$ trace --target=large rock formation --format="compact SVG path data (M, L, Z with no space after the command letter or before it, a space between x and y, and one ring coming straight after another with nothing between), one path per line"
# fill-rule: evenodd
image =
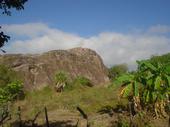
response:
M51 51L41 54L32 55L14 54L0 55L0 64L4 64L13 68L13 69L21 74L24 80L24 87L29 90L42 88L43 87L47 85L53 84L54 77L55 73L61 71L68 72L71 78L73 78L79 75L83 76L91 80L91 82L95 85L99 85L107 83L109 80L107 76L107 70L102 61L99 55L95 52L89 49L81 48L73 48L75 49L65 50L57 50Z

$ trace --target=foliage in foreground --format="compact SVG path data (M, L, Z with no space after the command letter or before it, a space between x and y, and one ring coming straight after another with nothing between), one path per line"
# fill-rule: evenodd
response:
M26 1L27 3L27 0L0 0L0 10L3 10L1 11L0 12L0 13L8 15L11 15L11 11L9 10L13 9L20 10L24 9L24 5ZM7 43L10 38L11 37L5 34L4 33L4 32L0 30L0 50L5 53L6 51L2 49L1 49L5 44L6 43ZM1 30L1 25L0 28Z
M25 110L25 116L34 115L34 112L37 110L41 109L44 105L48 107L49 111L51 110L54 111L58 109L62 109L74 111L75 110L77 106L79 106L88 113L92 113L96 112L106 105L115 106L118 102L117 97L115 96L117 93L117 91L113 89L101 87L82 87L76 86L78 87L74 87L74 89L65 91L61 93L57 93L51 88L47 87L42 90L40 90L29 92L26 95L24 103L23 101L19 102L23 104L20 105L23 105ZM122 102L123 101L122 103L126 103L123 98ZM31 102L31 106L30 104Z
M22 83L19 81L17 79L16 73L12 70L7 67L6 67L2 65L0 65L0 125L6 120L9 118L10 118L10 109L9 109L13 100L17 99L18 95L22 93Z
M10 110L11 104L13 100L17 99L18 95L20 95L22 92L22 86L20 82L16 81L17 82L12 82L6 85L5 87L1 88L0 89L0 125L5 121L10 118Z
M12 82L13 82L20 79L19 78L19 77L17 73L10 68L3 65L0 65L0 86L1 88Z
M157 117L161 116L166 117L165 107L168 106L169 99L170 95L170 73L169 69L170 67L169 63L168 65L157 63L152 64L151 62L147 61L138 61L138 68L137 72L132 74L128 74L128 73L124 75L119 77L117 80L121 81L124 85L124 86L121 92L121 96L130 98L130 102L131 100L134 104L136 111L138 111L142 109L143 108L150 109L148 110L154 109L156 116Z

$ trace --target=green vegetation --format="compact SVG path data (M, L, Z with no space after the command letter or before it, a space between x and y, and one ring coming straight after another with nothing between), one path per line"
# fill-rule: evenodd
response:
M18 81L14 81L16 82L12 82L6 85L5 87L1 88L0 89L0 104L6 103L13 100L14 99L22 92L22 84Z
M93 85L90 80L85 77L81 76L77 76L74 80L73 78L73 82L72 80L66 87L66 91L71 90L78 89L76 88L83 89L86 87L92 87Z
M58 72L57 74L56 72L55 79L55 88L57 92L60 92L64 90L64 88L68 83L68 77L66 73L64 72Z
M144 86L143 90L142 99L143 103L147 106L148 104L152 104L155 111L156 117L160 116L158 115L166 116L165 110L165 106L169 105L168 104L167 102L168 102L170 94L170 73L168 69L170 67L170 63L169 65L165 65L158 63L154 65L149 62L145 61L141 61L140 63L139 61L139 70L140 70L142 74L141 75L141 81Z
M146 126L150 126L151 124L149 121L153 119L152 114L154 113L157 119L160 118L167 118L170 94L170 66L169 62L164 59L163 62L158 62L157 58L152 58L147 60L137 61L138 69L132 73L127 71L118 71L117 76L113 78L113 84L108 87L101 86L97 87L93 86L89 79L82 76L79 76L71 80L70 76L65 72L60 72L56 73L55 78L55 88L48 86L40 90L30 91L26 92L24 100L19 100L15 102L12 108L13 111L16 111L17 107L22 105L22 117L27 120L34 118L38 112L43 111L44 107L48 107L48 113L53 115L55 120L57 116L56 114L61 112L61 111L66 113L66 116L69 110L73 115L76 111L76 108L79 107L89 116L98 115L104 113L113 114L114 119L117 119L117 122L113 122L115 126L128 127L134 124L139 127ZM12 103L22 91L22 86L20 82L17 82L17 77L12 76L16 74L10 69L1 65L0 69L1 77L0 99L1 107L1 111L9 113L7 106L8 102ZM98 126L104 126L105 124L101 123L100 125L95 123L95 121L88 119L91 125ZM38 120L43 119L43 116L41 115ZM5 104L5 108L3 107L2 103ZM17 114L12 114L15 116ZM158 59L162 59L161 57ZM59 88L61 88L59 92Z
M13 9L20 10L24 9L24 5L26 1L27 3L27 0L0 0L0 10L2 10L2 14L11 15L11 11L9 10ZM7 35L3 33L5 32L1 31L0 31L0 49L2 52L6 52L5 51L1 49L1 47L3 47L6 42L9 42L7 41L11 38ZM0 28L1 30L1 25Z
M9 109L13 100L17 99L18 95L21 95L22 91L22 84L21 82L17 80L16 75L16 73L10 69L2 65L0 65L0 125L10 117L10 109Z
M79 106L85 111L88 113L92 114L96 112L106 105L110 105L110 106L114 107L120 102L118 102L116 94L119 92L113 89L100 87L82 87L80 88L79 86L69 91L65 91L60 93L57 93L56 91L49 87L45 87L44 89L40 90L29 92L26 93L26 96L24 101L20 101L16 104L19 105L23 105L24 109L24 113L27 117L31 117L35 115L34 112L36 110L40 110L45 106L47 106L49 111L64 109L67 110L75 111L77 106ZM122 100L123 102L121 103L127 103ZM31 102L31 106L30 104Z
M151 62L147 61L138 61L138 69L136 73L130 74L126 73L128 74L121 76L116 80L121 80L124 85L125 85L122 91L121 90L121 95L124 97L129 97L139 111L140 110L143 108L155 109L154 110L155 114L157 118L161 116L166 117L165 107L168 105L168 102L170 94L170 73L168 69L169 69L170 65L165 65L158 63L156 63L152 64ZM142 106L144 107L141 108L141 105Z
M109 68L109 75L108 75L111 80L113 80L119 76L123 74L128 72L128 68L126 64L118 64L120 65L111 66L113 67Z
M0 87L3 87L12 82L13 82L17 80L19 80L19 75L14 71L10 68L3 65L0 65Z
M161 56L153 56L147 61L150 61L153 65L154 63L157 64L155 63L165 64L169 64L170 62L170 53L166 53L168 54L165 54Z
M121 98L126 98L129 100L129 104L130 114L134 115L136 118L140 116L137 121L139 121L138 126L141 122L140 121L141 119L145 120L146 118L143 117L152 113L156 116L157 120L159 118L164 118L162 119L168 118L168 117L170 110L170 102L170 62L169 57L170 59L170 54L165 54L167 55L159 56L152 56L151 59L139 61L137 61L138 67L137 71L129 72L124 73L118 76L113 81L113 85L111 86L116 86L116 88L121 88L119 94ZM147 121L145 125L149 126L151 126L150 125ZM121 123L122 119L117 123ZM134 121L136 121L135 119L130 118ZM129 124L125 125L129 127ZM147 114L145 115L143 116L143 114Z
M56 73L55 78L54 76L55 82L55 89L57 92L61 92L65 90L67 91L72 90L77 88L92 87L93 85L89 79L83 76L78 76L75 78L71 80L69 77L69 75L65 72L61 72L63 71Z
M89 79L86 78L82 76L78 76L78 77L74 79L73 84L75 84L85 86L92 86L92 85Z
M134 103L136 107L133 107L134 109L137 108L135 109L139 110L141 109L139 95L139 90L141 83L139 81L139 74L135 73L136 74L126 74L119 77L118 80L124 84L124 88L122 90L120 94L121 97L128 97L129 101Z

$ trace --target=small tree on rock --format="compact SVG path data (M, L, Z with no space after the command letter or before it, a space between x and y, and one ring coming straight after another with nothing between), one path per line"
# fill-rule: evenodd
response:
M55 79L55 90L58 92L62 92L63 91L65 86L66 86L68 82L68 78L66 73L64 72L58 72L57 74L56 72Z

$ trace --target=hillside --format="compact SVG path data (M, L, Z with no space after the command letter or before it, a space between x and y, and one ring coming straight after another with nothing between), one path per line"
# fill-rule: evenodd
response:
M27 90L34 89L39 89L43 87L48 85L52 85L53 83L55 73L58 72L62 71L68 73L69 77L72 79L78 76L83 76L87 78L95 85L101 85L106 83L110 80L109 79L107 75L107 70L102 61L102 60L98 54L94 51L89 49L81 48L73 48L75 49L65 50L57 50L51 51L41 54L35 54L29 55L31 54L26 55L20 54L13 54L1 55L0 58L0 64L4 64L8 66L13 68L15 71L19 72L22 77L24 80L24 86Z
M76 49L51 51L40 55L4 55L0 57L0 62L11 67L20 73L25 79L25 83L32 80L31 76L34 80L35 84L25 84L26 91L22 89L20 82L14 82L18 75L9 68L5 66L0 66L0 75L1 80L0 99L1 104L4 104L4 100L8 101L11 96L13 101L7 105L11 108L7 109L1 105L3 111L7 111L7 118L10 117L4 123L4 127L17 127L22 125L22 127L42 127L47 126L46 116L48 118L50 127L119 127L131 127L132 125L136 127L169 127L170 123L169 120L169 94L170 74L168 70L169 66L169 57L161 58L167 55L150 57L150 59L138 61L138 70L131 72L124 71L115 78L115 77L107 84L108 80L103 80L107 74L107 69L103 64L101 58L93 51L89 49L75 48ZM64 71L70 74L67 78L73 79L71 83L66 81L66 86L59 92L56 91L55 86L51 87L55 73L60 71ZM92 87L88 85L88 81L77 75L82 75L90 80L96 86ZM51 83L47 84L47 86L37 81L46 81L46 79L51 78ZM148 93L152 92L155 97L149 96L145 96L146 91ZM103 83L108 86L99 85ZM120 68L120 66L115 66L115 68ZM148 85L152 86L148 90ZM114 71L117 73L120 69ZM53 76L49 74L53 72ZM78 106L82 111L78 110ZM8 110L10 114L8 117ZM44 66L40 65L43 63ZM37 82L41 84L36 84ZM156 98L159 99L152 100ZM30 75L30 77L26 77ZM152 82L148 81L152 80Z

